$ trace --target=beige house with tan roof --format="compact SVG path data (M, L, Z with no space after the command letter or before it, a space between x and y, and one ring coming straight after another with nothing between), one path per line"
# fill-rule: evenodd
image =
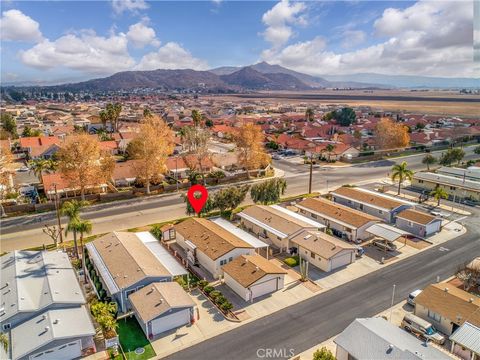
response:
M172 281L174 277L187 274L187 272L175 258L148 232L133 233L129 232L113 232L100 237L86 245L87 252L96 274L108 296L118 303L120 312L125 312L132 308L128 298L133 293L154 282L167 282ZM93 275L88 273L91 280Z
M442 219L420 211L412 209L406 209L396 215L396 224L397 228L404 230L414 235L424 238L433 235L441 230Z
M356 257L356 249L353 245L320 231L304 231L291 239L291 245L297 247L297 252L300 257L323 271L328 272L350 264L354 262Z
M364 189L355 187L349 187L343 186L331 192L333 202L335 202L377 217L388 223L395 223L395 215L405 209L412 208L414 204L405 200L397 199L387 195Z
M289 240L299 233L305 230L321 230L326 227L317 221L277 205L265 206L267 205L255 205L247 208L237 215L240 219L241 227L253 233L262 240L277 247L282 251L288 251L290 245Z
M232 261L240 255L249 254L254 254L255 250L253 246L238 237L217 224L207 219L201 218L190 218L174 226L175 233L171 235L170 240L175 239L177 244L186 252L187 260L192 264L199 265L206 269L215 279L223 274L222 266Z
M266 295L281 289L284 287L284 279L286 271L279 267L260 255L241 255L234 260L223 267L225 283L245 301L252 301L256 298Z
M191 297L183 289L177 282L157 282L149 285L136 292L129 297L136 317L143 331L149 339L159 334L191 323L194 319L194 313L195 303Z
M360 242L368 239L373 236L365 230L372 225L381 221L381 219L354 209L348 207L325 199L321 198L307 198L296 205L299 209L300 214L304 215L321 223L331 230L335 236L354 242Z
M465 321L476 326L480 326L480 298L476 296L447 283L439 283L427 286L415 299L415 314L431 323L440 331L445 334L450 335L461 326Z

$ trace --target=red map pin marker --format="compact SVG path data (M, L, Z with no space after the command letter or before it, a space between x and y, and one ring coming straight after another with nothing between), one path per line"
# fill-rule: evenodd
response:
M202 209L204 206L208 198L208 192L207 190L204 186L197 184L190 187L187 193L187 196L190 203L196 214L199 214ZM200 197L195 196L196 193L200 193Z

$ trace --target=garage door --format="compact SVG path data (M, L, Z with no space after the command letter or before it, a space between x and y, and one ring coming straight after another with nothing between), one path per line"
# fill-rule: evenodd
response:
M350 264L352 254L350 253L347 253L343 254L333 258L331 261L332 266L331 269L332 270L337 268L343 266Z
M82 356L81 347L81 341L77 340L60 346L49 349L45 351L34 354L30 356L30 360L55 360L62 359L69 360L78 358Z
M156 335L163 332L182 326L186 324L190 323L190 309L188 308L157 319L151 322L152 335Z
M277 290L277 278L274 278L267 281L261 282L260 283L255 285L250 288L251 289L253 298L254 298L273 292Z

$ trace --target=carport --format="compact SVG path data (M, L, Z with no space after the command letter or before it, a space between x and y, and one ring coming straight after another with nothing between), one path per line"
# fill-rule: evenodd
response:
M385 224L377 224L379 223L369 226L365 231L377 237L379 237L389 242L392 242L403 236L410 235L409 233L389 225Z

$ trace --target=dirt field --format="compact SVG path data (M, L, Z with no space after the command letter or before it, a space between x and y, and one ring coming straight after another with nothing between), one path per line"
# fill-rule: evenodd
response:
M343 105L356 106L369 106L378 111L397 111L401 112L440 115L472 117L479 117L480 99L480 95L461 95L453 91L441 91L415 92L396 90L381 90L369 92L363 91L341 91L323 90L325 91L294 93L290 92L258 93L253 98L248 98L243 95L231 95L207 96L206 98L236 102L263 101L274 103L303 104ZM321 99L322 95L339 98ZM358 99L358 97L371 97L371 99ZM318 96L320 99L312 99L311 96ZM386 97L390 98L387 100L380 100Z

